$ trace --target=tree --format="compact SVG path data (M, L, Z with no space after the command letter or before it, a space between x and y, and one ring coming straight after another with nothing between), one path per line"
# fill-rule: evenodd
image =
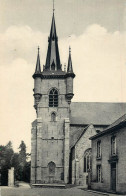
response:
M20 151L19 152L19 158L18 156L19 164L17 170L17 175L18 179L26 182L30 182L30 162L27 162L27 158L28 158L30 154L28 153L26 153L26 146L24 142L25 141L21 141L21 143L19 147Z
M22 167L26 164L26 160L27 156L26 151L26 146L24 142L25 141L21 141L21 143L19 147L20 151L19 152L19 162Z
M6 146L0 145L0 160L1 176L1 180L2 184L0 185L7 185L8 179L8 169L12 168L11 167L11 163L12 157L14 153L12 146L12 142L10 140Z
M26 152L26 146L24 142L25 141L21 141L21 144L19 146L19 153L14 153L11 140L9 141L6 146L0 145L0 174L1 179L0 179L2 183L0 184L3 185L7 185L8 183L8 169L11 169L9 168L14 167L15 179L15 180L19 180L27 182L30 182L30 162L27 161L27 158L31 155L27 153Z

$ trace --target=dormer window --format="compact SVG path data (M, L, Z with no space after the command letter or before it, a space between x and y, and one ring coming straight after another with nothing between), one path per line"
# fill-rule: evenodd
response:
M49 95L49 107L58 107L58 91L57 90L53 88L50 92Z

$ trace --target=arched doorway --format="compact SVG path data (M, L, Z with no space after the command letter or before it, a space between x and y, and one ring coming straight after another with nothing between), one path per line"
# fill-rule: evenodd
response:
M54 183L55 179L55 172L56 164L55 163L51 161L51 162L48 163L48 167L49 177L49 183Z

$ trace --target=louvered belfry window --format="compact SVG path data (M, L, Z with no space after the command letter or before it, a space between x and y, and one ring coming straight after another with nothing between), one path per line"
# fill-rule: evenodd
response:
M49 95L49 107L58 107L58 94L57 90L53 88L50 92Z

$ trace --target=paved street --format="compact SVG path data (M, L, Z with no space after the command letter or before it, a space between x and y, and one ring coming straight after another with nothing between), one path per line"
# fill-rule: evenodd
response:
M17 188L1 187L1 194L0 196L103 196L103 194L99 193L84 191L81 187L77 187L64 189L59 189L47 188L49 189L45 188L36 188L30 189L32 188L22 186L22 187ZM104 194L107 196L107 195L110 196L109 194ZM113 193L112 196L114 196Z
M82 190L75 187L76 188L62 189L57 189L47 188L49 189L45 188L37 188L33 189L29 188L9 188L5 187L7 188L2 188L1 192L1 196L93 196L91 195L96 196L101 196L101 194L97 194L93 193L93 194Z

